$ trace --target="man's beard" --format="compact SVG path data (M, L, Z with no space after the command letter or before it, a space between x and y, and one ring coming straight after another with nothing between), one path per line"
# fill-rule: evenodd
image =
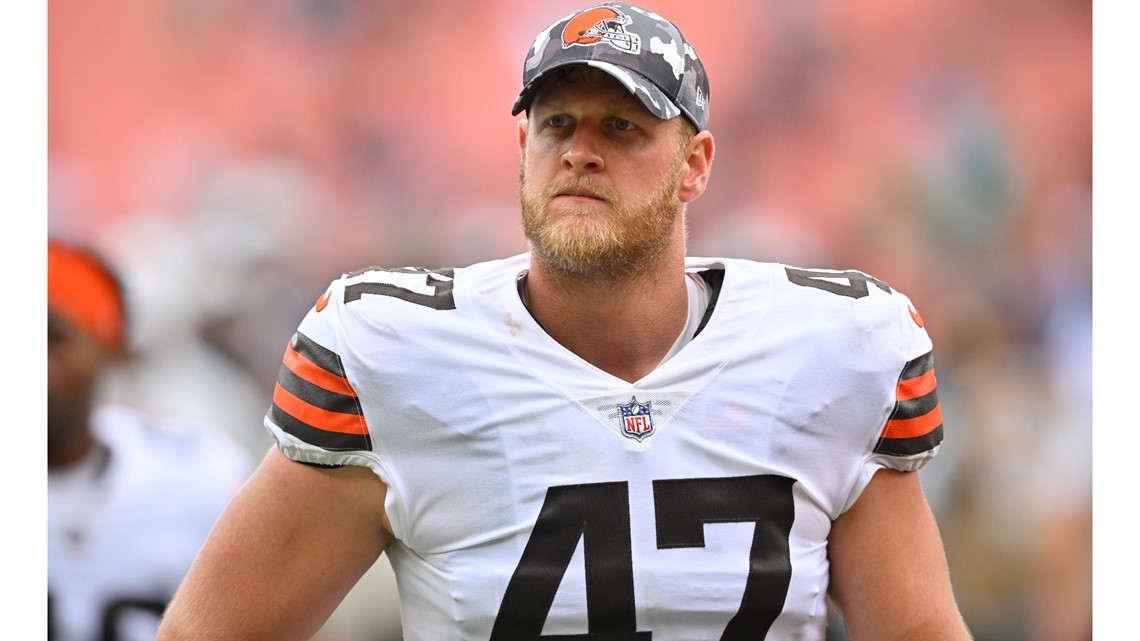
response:
M524 234L530 242L532 252L548 266L566 277L613 282L646 271L670 244L676 223L683 159L678 158L659 187L645 198L629 204L614 189L598 185L585 176L556 181L536 195L530 191L526 177L524 155L520 167L519 191ZM553 221L547 208L556 195L569 189L587 192L607 203L612 210L612 216L602 219L587 212L587 204L576 205L560 203L561 214Z

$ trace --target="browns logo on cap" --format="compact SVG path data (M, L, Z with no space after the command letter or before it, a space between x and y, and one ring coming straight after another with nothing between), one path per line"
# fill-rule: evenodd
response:
M622 25L630 23L630 18L611 7L603 6L586 10L576 15L568 21L562 32L563 48L575 45L592 45L604 42L621 50L636 54L640 52L640 39L638 35L627 33Z
M535 39L524 61L523 87L511 111L513 116L529 108L540 85L551 70L582 64L598 68L615 77L632 93L636 95L649 112L662 120L684 115L699 131L707 128L709 113L709 85L704 66L695 50L674 24L653 12L624 2L609 2L568 15L544 29Z

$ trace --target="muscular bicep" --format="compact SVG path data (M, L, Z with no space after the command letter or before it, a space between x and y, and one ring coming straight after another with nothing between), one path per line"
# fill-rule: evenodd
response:
M289 460L274 447L219 519L164 618L159 639L167 641L178 639L308 639L316 632L355 583L385 549L391 538L383 510L385 486L369 469L353 466L331 469L305 465Z
M923 493L917 474L883 469L877 472L854 505L834 522L828 545L831 568L831 595L843 614L852 641L876 640L964 641L970 638L961 617L953 595L943 547L937 525Z

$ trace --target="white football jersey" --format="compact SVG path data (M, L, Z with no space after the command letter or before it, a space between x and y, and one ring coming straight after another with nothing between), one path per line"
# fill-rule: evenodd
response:
M50 641L154 641L159 616L173 595L222 509L253 470L253 462L242 447L213 431L187 432L152 425L132 410L120 407L102 407L92 415L92 429L101 447L85 461L68 470L48 473L48 637Z
M808 270L736 259L689 258L687 269L708 281L714 293L695 338L643 379L631 384L595 368L552 340L528 313L518 295L517 280L530 264L526 254L458 269L367 269L338 278L301 323L285 354L266 425L288 457L313 464L367 466L389 487L385 506L396 537L388 552L397 577L406 641L515 641L592 638L667 641L730 639L823 640L827 618L827 539L832 521L850 507L878 468L914 471L935 455L943 436L929 338L908 298L858 271Z

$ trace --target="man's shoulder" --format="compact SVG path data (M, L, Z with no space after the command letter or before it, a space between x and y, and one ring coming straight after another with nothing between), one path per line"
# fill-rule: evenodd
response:
M338 300L343 305L366 301L383 306L405 307L408 312L417 307L438 310L455 309L456 288L481 289L491 282L513 280L529 263L528 255L522 254L508 258L483 261L464 266L429 267L412 265L396 267L369 266L346 273L334 280L316 304L316 311L321 311L325 305Z
M526 254L509 258L482 262L460 267L368 267L349 272L334 280L307 313L291 342L296 350L302 344L311 347L315 344L337 355L351 352L386 353L396 345L410 348L437 345L442 341L461 340L490 318L502 318L501 310L513 304L511 297L517 298L517 278L530 264Z
M847 307L866 300L890 300L905 309L910 302L907 296L889 285L886 281L859 269L803 266L777 262L765 262L748 259L730 258L699 258L690 260L687 264L688 269L699 273L707 271L721 271L728 285L734 287L761 288L765 291L800 304Z
M688 270L703 276L717 291L717 313L749 326L764 327L765 331L798 332L808 335L836 334L847 336L863 344L871 334L881 343L907 345L905 351L911 358L916 350L928 351L930 347L923 319L908 296L892 287L885 281L861 270L794 266L790 264L726 258L689 259Z

